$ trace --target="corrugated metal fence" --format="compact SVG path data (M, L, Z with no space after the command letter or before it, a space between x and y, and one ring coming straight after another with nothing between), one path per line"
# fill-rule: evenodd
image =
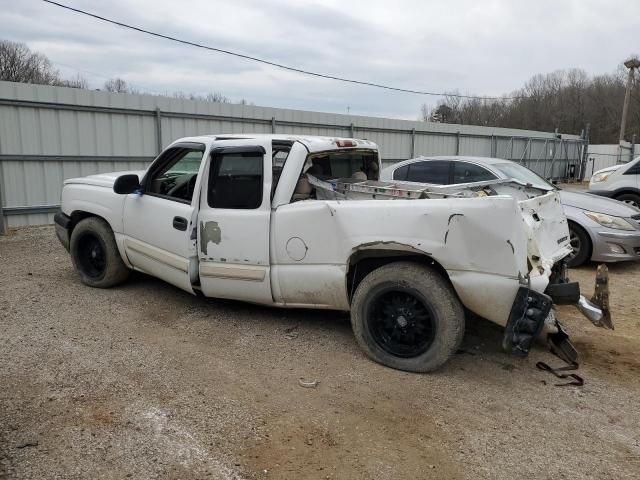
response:
M388 164L420 155L457 155L492 156L519 161L547 177L566 178L571 164L579 167L585 142L578 136L542 132L400 120L195 101L156 96L120 94L58 87L0 82L0 214L0 227L51 223L53 213L58 207L63 179L103 172L146 168L163 147L179 137L216 133L280 133L367 138L380 146L383 163Z

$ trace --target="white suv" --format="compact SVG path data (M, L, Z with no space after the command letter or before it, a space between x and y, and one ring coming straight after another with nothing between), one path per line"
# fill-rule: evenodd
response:
M611 198L628 203L640 208L640 155L630 162L625 164L612 166L595 172L591 178L589 186L589 193Z

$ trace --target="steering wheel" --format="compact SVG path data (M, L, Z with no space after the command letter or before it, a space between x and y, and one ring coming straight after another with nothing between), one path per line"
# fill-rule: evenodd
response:
M189 174L183 175L177 178L174 185L170 188L166 194L167 195L172 197L179 198L186 200L191 200L193 195L197 178L197 174Z

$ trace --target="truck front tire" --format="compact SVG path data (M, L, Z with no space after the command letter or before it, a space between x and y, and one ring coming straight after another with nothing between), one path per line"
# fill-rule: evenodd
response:
M90 217L82 220L75 226L72 232L70 242L70 251L74 266L80 276L83 283L92 287L101 288L107 288L123 282L129 277L130 271L124 263L118 250L112 230L103 219L96 217Z
M456 352L462 342L465 326L464 310L456 295L448 283L434 270L414 262L395 262L383 266L369 273L358 286L352 300L351 323L357 342L371 359L388 367L411 372L429 372L438 369Z

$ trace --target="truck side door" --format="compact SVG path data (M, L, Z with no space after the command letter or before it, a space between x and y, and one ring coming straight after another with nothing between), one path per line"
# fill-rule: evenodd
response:
M236 299L269 304L273 303L270 281L270 258L269 254L271 209L272 147L270 140L251 139L247 140L226 140L215 142L211 150L210 158L204 172L200 198L197 233L200 285L201 290L206 296Z
M205 150L205 144L185 143L175 145L165 150L150 168L143 181L142 194L129 194L125 200L123 214L125 252L131 264L138 269L168 282L193 294L192 284L197 278L197 258L195 238L192 234L196 216L196 208L198 204L198 184L201 178L202 160Z

